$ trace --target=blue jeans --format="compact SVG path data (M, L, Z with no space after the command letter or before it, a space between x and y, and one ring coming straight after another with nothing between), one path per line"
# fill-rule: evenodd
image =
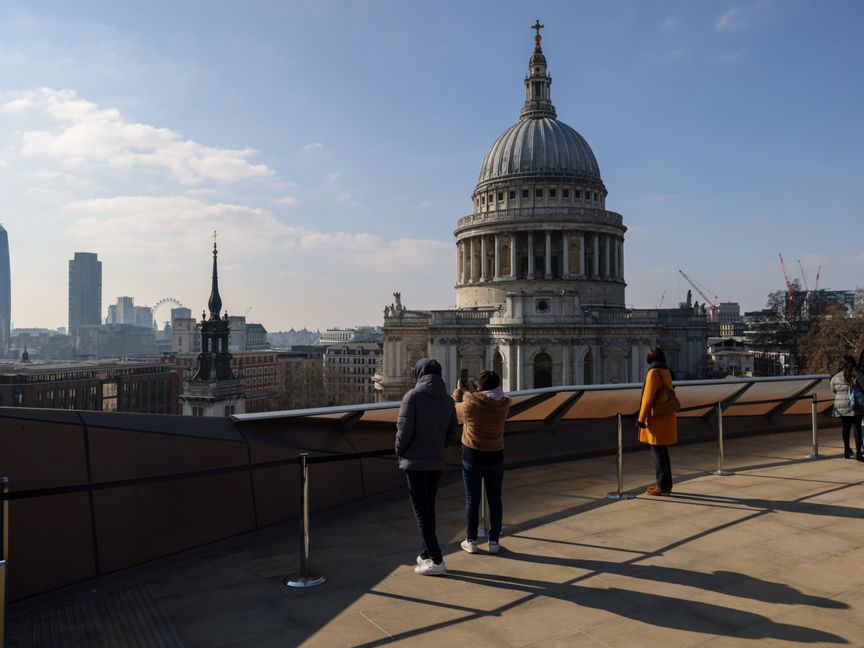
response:
M410 500L422 542L420 556L425 559L430 558L437 564L441 563L443 559L436 532L436 518L435 503L441 471L416 471L408 470L406 473Z
M502 527L503 511L502 496L503 464L483 465L472 464L463 460L462 469L466 500L466 518L467 540L477 540L479 511L482 494L482 485L485 480L486 492L490 521L489 540L498 542Z

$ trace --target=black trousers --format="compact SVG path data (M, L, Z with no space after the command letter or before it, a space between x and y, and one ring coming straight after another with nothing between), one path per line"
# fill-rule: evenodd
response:
M431 558L437 565L443 561L442 552L439 545L436 533L436 518L435 505L439 480L441 475L441 471L414 471L406 470L409 497L423 544L420 551L420 556L424 558Z
M671 464L668 446L664 445L651 445L651 454L655 464L656 480L656 485L664 492L671 492L673 483L672 480L672 473Z
M862 454L862 416L859 414L854 416L841 416L842 426L842 436L845 450L850 452L850 431L854 431L854 435L856 446L856 455Z

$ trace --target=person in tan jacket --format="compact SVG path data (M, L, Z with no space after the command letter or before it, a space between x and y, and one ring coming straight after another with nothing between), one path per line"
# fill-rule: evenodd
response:
M510 400L502 391L500 377L493 371L483 370L476 377L476 389L461 379L452 395L456 403L457 417L463 422L462 443L462 468L466 499L466 538L460 546L469 553L478 553L477 545L479 508L482 495L482 485L485 481L487 499L490 515L490 524L488 549L490 553L499 553L503 514L502 492L503 470L504 427L509 414Z
M656 485L648 487L645 492L650 495L670 495L673 487L671 465L668 447L677 443L677 420L675 411L662 416L655 416L652 409L655 397L662 385L672 390L672 375L666 364L665 354L660 347L652 347L649 351L646 359L649 364L649 369L645 379L637 422L639 441L650 445L652 457L655 463Z

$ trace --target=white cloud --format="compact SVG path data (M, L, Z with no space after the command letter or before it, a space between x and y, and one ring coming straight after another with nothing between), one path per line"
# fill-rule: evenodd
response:
M53 124L49 130L26 130L18 135L20 152L28 156L55 160L67 167L75 168L101 164L113 169L153 168L165 172L182 184L193 185L206 181L231 182L269 177L275 172L264 164L255 164L249 161L258 153L253 149L232 149L211 147L184 138L175 131L146 124L126 121L116 108L101 108L97 104L78 97L73 90L44 88L15 93L13 98L2 105L4 112L17 117L32 115L47 117Z
M427 209L431 207L432 206L432 202L428 200L423 200L415 206L419 209Z
M156 259L173 254L181 255L192 254L201 249L202 241L215 230L248 253L258 253L273 249L279 241L298 231L283 224L265 209L225 203L208 204L186 196L124 196L111 198L72 201L63 208L77 219L68 227L68 234L109 255L114 251L123 256L137 257L154 255Z
M736 16L738 16L740 12L738 8L732 8L727 11L716 21L716 25L718 29L724 30L732 26L735 21Z
M214 229L219 233L219 240L229 242L238 255L254 255L258 261L270 254L277 255L289 250L313 255L316 263L340 268L339 273L360 269L396 272L440 266L442 256L453 254L453 244L433 240L409 239L386 240L379 235L361 232L323 232L286 225L266 209L223 203L209 204L187 196L122 196L113 198L78 200L66 204L64 210L75 218L67 230L68 235L94 249L103 250L106 256L121 256L125 258L164 258L166 254L181 257L199 254Z
M284 196L273 199L273 203L278 205L291 206L295 205L297 202L297 198L294 196Z
M307 143L302 146L302 151L306 152L319 151L323 151L325 149L323 142L313 142Z

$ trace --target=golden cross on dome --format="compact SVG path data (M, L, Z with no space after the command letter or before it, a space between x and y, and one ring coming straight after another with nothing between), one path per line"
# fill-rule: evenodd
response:
M537 34L536 35L537 38L540 38L540 29L544 28L545 26L544 25L540 23L539 18L532 27L532 29L536 30Z
M540 34L540 30L545 26L539 22L539 18L532 27L536 32L536 34L534 38L535 42L535 52L541 52L541 47L540 45L542 37Z

